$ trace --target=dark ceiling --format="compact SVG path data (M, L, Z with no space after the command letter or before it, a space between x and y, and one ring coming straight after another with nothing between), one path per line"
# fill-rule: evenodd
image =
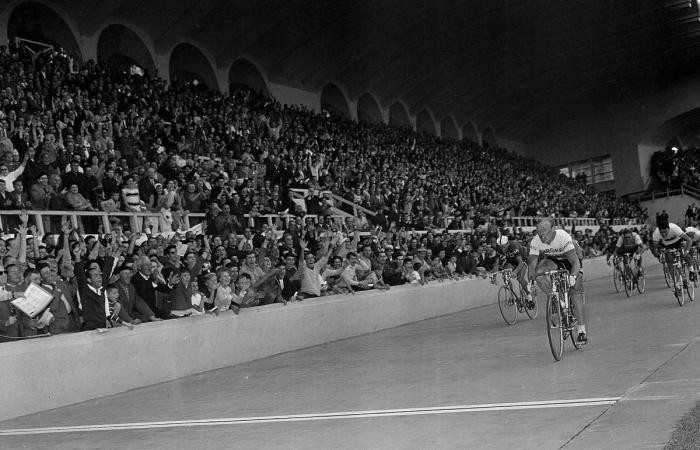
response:
M223 69L242 54L250 56L264 66L271 81L318 91L329 81L343 87L353 100L368 91L375 95L386 109L397 99L403 99L414 115L427 106L438 121L451 113L460 127L472 119L481 129L491 124L500 136L527 141L545 129L556 125L562 118L598 108L612 97L627 95L636 89L672 83L676 77L687 75L698 69L700 33L696 1L608 0L420 0L153 0L75 1L63 0L43 3L56 6L75 18L82 34L89 36L113 18L122 23L133 23L151 36L157 51L165 53L183 38L196 42L213 54L219 67Z

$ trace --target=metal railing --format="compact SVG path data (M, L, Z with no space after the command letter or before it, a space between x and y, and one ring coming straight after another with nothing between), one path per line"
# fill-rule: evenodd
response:
M352 216L358 217L358 211L362 211L367 215L373 217L376 215L376 212L370 210L342 197L331 192L326 190L318 192L322 195L327 195L334 201L335 207L342 210L343 209L339 208L340 204L346 205L352 208ZM297 189L293 188L289 190L291 190L295 198L304 199L308 193L309 189Z
M153 212L123 212L26 210L30 220L30 224L36 226L38 233L42 235L60 233L61 223L64 217L68 218L75 229L84 229L86 219L92 220L86 225L94 229L85 229L86 232L95 233L100 225L103 233L111 233L113 226L112 219L117 218L128 218L131 231L141 232L152 223L161 219L161 213ZM310 218L314 223L318 223L320 215L309 214L299 218L293 215L267 214L243 215L248 227L255 228L263 224L280 229L285 229L289 227L289 221L300 219L304 222ZM600 219L584 217L556 218L560 225L567 227L577 226L577 228L596 227L604 224L616 226L642 226L641 222L635 220L615 219ZM4 232L8 234L14 233L14 229L19 223L20 210L0 210L0 223ZM535 228L540 217L522 216L505 219L506 225L512 227ZM206 217L204 213L179 214L181 229L185 230L204 221ZM446 217L443 226L439 227L434 231L451 233L466 232L471 230L447 230L449 217ZM330 214L335 221L344 221L348 215ZM428 230L415 230L415 234L425 234ZM154 219L150 224L146 219ZM491 220L500 220L495 217Z
M672 189L668 188L664 190L654 190L632 193L624 196L639 201L647 201L667 198L678 195L687 195L699 200L700 200L700 189L695 188L686 184L682 184L679 188Z

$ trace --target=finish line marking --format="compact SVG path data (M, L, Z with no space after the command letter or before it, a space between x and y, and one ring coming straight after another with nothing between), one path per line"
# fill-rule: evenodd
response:
M209 419L127 423L55 427L14 429L0 430L0 436L11 436L44 434L147 429L194 427L224 425L257 424L283 422L311 421L341 419L427 415L515 410L592 406L610 406L622 398L620 397L598 398L504 403L464 405L437 407L377 410L347 412L338 412L307 414Z

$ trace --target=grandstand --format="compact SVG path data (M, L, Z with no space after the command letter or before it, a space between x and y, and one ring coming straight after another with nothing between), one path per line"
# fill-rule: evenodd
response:
M599 257L611 252L622 228L634 227L647 243L653 226L645 200L654 188L699 187L697 149L665 150L689 136L699 85L693 77L700 59L689 57L699 13L697 2L643 2L637 6L602 0L583 3L537 2L507 5L481 1L424 3L411 0L398 9L384 2L289 2L163 1L18 1L0 4L0 124L0 257L0 347L43 349L50 342L91 346L95 333L133 331L130 339L151 331L164 339L182 332L206 341L229 331L226 319L247 320L258 312L257 332L274 329L287 313L317 306L311 316L322 322L327 306L344 305L358 315L368 314L375 298L388 318L373 325L350 320L344 330L338 308L328 313L339 325L322 329L324 336L304 336L232 357L217 352L220 361L200 360L187 343L183 366L161 371L147 369L142 381L126 380L111 387L98 383L73 400L86 400L284 352L480 306L494 295L482 281L497 266L496 239L503 234L527 244L540 217L552 217L578 241L593 266L591 280L607 275ZM71 403L63 397L43 404L0 415L0 420ZM405 299L417 311L396 314ZM454 299L460 290L473 291L466 299ZM444 303L429 305L422 292ZM364 299L348 307L350 295Z

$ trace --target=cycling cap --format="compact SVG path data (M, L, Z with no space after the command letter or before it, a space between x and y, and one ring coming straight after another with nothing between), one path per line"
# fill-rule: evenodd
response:
M497 241L498 245L504 246L509 244L509 240L508 236L503 235L499 237Z

